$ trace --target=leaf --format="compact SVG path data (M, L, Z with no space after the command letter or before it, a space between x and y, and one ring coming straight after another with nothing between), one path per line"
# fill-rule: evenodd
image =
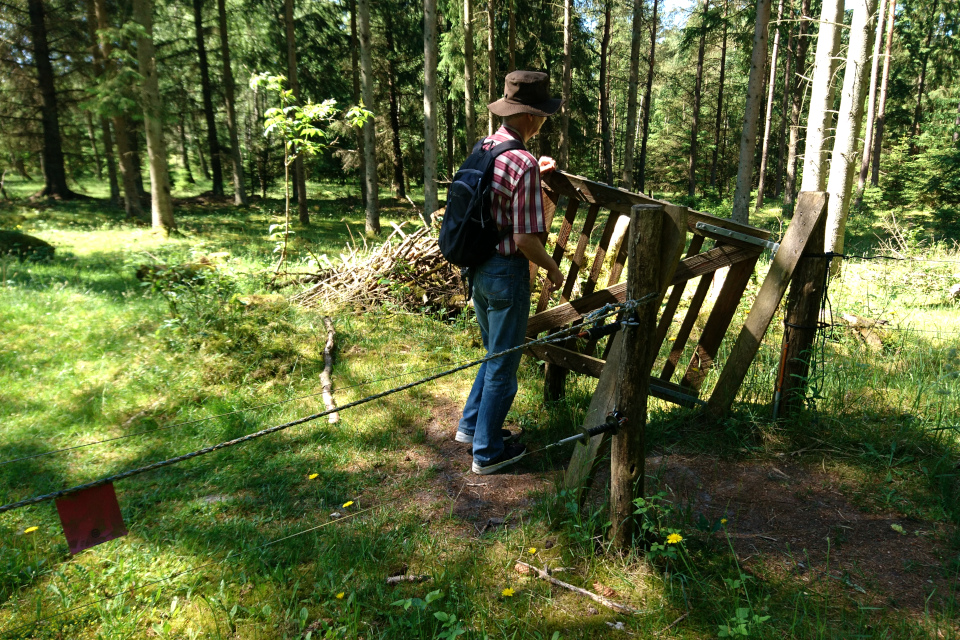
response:
M612 598L618 595L616 591L610 587L606 586L599 582L595 582L593 585L595 590L601 595L605 597Z
M435 618L443 622L447 622L449 618L448 614L444 612L435 612L434 615Z
M426 595L425 600L426 604L429 604L436 600L438 600L442 598L444 594L441 590L436 590L431 592Z
M271 606L269 604L265 604L262 609L262 613L266 616L268 616L271 614L272 610Z

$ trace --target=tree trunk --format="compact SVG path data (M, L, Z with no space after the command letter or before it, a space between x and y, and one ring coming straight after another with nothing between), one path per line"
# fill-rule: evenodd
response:
M182 108L178 115L179 135L181 158L184 169L185 179L190 184L195 184L195 180L192 174L189 160L189 156L186 138L184 117Z
M515 0L508 0L508 34L509 64L508 72L516 70L515 52L516 50L516 35Z
M840 35L844 14L844 0L823 0L813 72L811 80L811 93L808 111L805 150L800 191L824 191L826 187L826 150L825 141L827 137L833 100L833 76L838 64L837 56L840 45Z
M869 90L867 96L867 110L863 149L860 160L860 170L854 208L858 209L862 206L862 201L870 166L873 134L875 125L878 72L885 14L887 0L881 0L873 46Z
M911 145L911 155L915 155L919 153L918 137L921 131L921 125L923 110L923 98L926 91L926 79L929 60L929 54L932 40L937 23L937 19L932 19L921 55L922 59L921 66L921 70L917 82L917 97L911 129L911 134L913 138ZM934 1L932 14L938 18L936 8L938 3Z
M376 150L375 127L374 118L369 118L364 125L364 147L366 171L366 190L367 194L365 231L368 236L379 235L380 230ZM369 0L358 0L358 15L361 64L361 81L363 102L368 108L374 105L370 23Z
M60 128L57 98L47 36L43 0L27 0L33 48L33 63L36 68L38 86L41 97L41 120L43 136L42 165L44 180L44 188L36 195L56 198L69 199L77 196L67 187L65 165Z
M465 100L465 131L467 146L470 150L477 140L476 129L476 118L474 100L475 83L474 76L475 71L474 58L474 36L472 18L472 0L464 0L464 14L463 18L464 30L464 55L465 61L464 72Z
M451 83L448 78L445 84L446 93L445 106L446 148L447 179L452 181L455 174L456 169L454 157L454 135L455 137L454 114Z
M298 77L294 20L294 0L285 0L285 29L287 49L288 77L290 89L297 103L302 103ZM306 178L304 160L297 149L298 155L293 164L294 169L297 198L299 222L304 225L310 225L306 189Z
M96 142L96 138L94 130L93 119L92 115L90 111L84 110L84 118L88 134L88 138L90 142L94 157L97 180L102 182L102 171L103 165Z
M763 203L766 173L769 154L769 144L773 120L773 104L776 82L776 78L781 30L779 26L782 21L783 14L784 0L779 0L777 18L778 25L774 37L774 42L771 57L771 63L769 75L765 119L760 166L757 197L755 206L755 210L759 210Z
M651 42L647 80L643 104L643 115L639 164L639 178L637 182L638 189L641 193L645 191L645 170L649 129L649 123L651 108L652 87L655 63L655 50L657 31L657 16L658 0L654 0L651 28Z
M855 171L855 157L866 95L868 60L873 45L874 29L872 22L876 18L877 0L853 0L854 11L849 36L848 52L828 182L829 201L827 214L825 251L843 252L844 235ZM839 261L834 266L839 267Z
M774 197L778 198L782 195L783 181L783 172L785 156L786 127L789 118L788 113L789 100L792 93L793 62L794 42L794 34L792 25L788 25L789 38L785 53L785 62L782 87L781 114L777 148L777 163L775 171L775 180Z
M103 156L107 169L111 206L117 206L120 200L112 138L108 121L102 114L98 116L104 150ZM86 16L94 64L93 68L96 81L98 85L102 82L105 71L103 53L98 40L97 31L99 26L96 14L96 8L94 0L87 0L86 7ZM98 179L101 179L101 168L98 160ZM91 130L92 140L94 135Z
M960 104L958 104L958 114L954 121L955 130L952 136L952 140L955 144L960 138Z
M642 22L643 0L634 0L632 22L631 53L627 96L628 100L627 107L625 137L623 156L622 187L627 190L631 190L633 185L634 151L636 140L638 102L639 62L642 35ZM565 31L567 27L567 21L565 17Z
M497 98L497 70L495 44L495 22L496 0L488 0L488 103L494 102ZM494 118L494 114L488 112L488 135L492 135L496 129Z
M392 10L388 6L384 12L384 33L387 45L387 77L389 104L389 113L392 136L393 164L393 174L392 187L395 197L402 200L406 197L402 150L400 135L399 104L398 89L396 85L396 70L395 66L396 52L393 35L394 28Z
M706 33L705 24L701 24L701 30L697 60L697 66L694 90L694 98L688 167L688 196L692 198L696 192L696 174L698 149L699 121L701 105L701 95L705 49L705 39ZM709 0L704 0L703 19L705 23L709 9Z
M720 60L718 98L717 103L715 129L715 138L711 165L710 184L711 188L715 188L717 184L717 175L719 151L721 144L721 131L723 123L722 119L723 109L723 99L727 45L728 26L727 19L727 3L725 0L724 11L724 18L722 32L721 59Z
M128 126L126 128L129 145L129 154L132 161L133 169L133 178L136 190L137 196L141 202L149 198L145 189L143 181L143 167L142 158L140 152L140 146L139 129L135 126Z
M772 0L757 0L757 13L753 43L753 49L741 140L737 179L733 201L732 220L744 224L748 223L753 170L758 124L759 111L762 98L761 94L768 43L767 29L770 19Z
M424 0L424 95L423 99L424 111L424 199L423 220L428 227L431 223L432 214L439 209L439 204L437 180L438 136L436 100L437 54L437 11L436 0Z
M807 19L810 11L810 0L802 0L801 9L801 18L798 31L797 46L795 58L795 78L791 86L792 99L790 121L790 131L784 191L784 204L783 211L786 216L791 216L796 193L796 182L797 150L799 145L800 129L800 121L806 84L804 80L809 39L806 32Z
M564 0L564 30L563 63L562 94L560 144L560 151L559 168L569 170L570 105L572 82L572 22L573 0ZM634 0L641 3L643 0Z
M351 53L352 71L352 82L353 102L357 105L361 104L359 47L359 41L357 33L357 0L350 0ZM358 159L358 166L359 182L362 202L366 203L366 162L364 148L364 137L362 127L355 130Z
M892 56L891 54L896 4L896 0L889 0L884 61L874 136L872 142L873 146L872 161L871 186L879 186L879 177L883 130L885 122L885 111L888 83Z
M208 146L210 153L210 163L212 171L212 191L214 196L222 196L224 192L221 163L220 148L216 129L215 114L212 99L212 90L209 75L209 67L205 45L202 13L204 0L192 0L197 50L200 74L203 108L207 129Z
M193 134L192 138L197 151L202 174L203 174L205 179L209 180L211 178L209 166L206 161L206 157L203 152L202 135L195 111L191 111L191 119Z
M138 195L134 173L135 169L129 147L128 140L127 120L125 115L119 114L112 117L113 128L122 180L123 184L125 213L128 218L143 218L144 214ZM102 60L111 61L112 45L105 31L111 27L107 13L106 0L94 0L94 6L98 29L100 33L100 55ZM106 127L106 135L109 135L109 127Z
M605 0L604 13L604 22L600 53L599 90L601 136L604 181L608 184L613 184L613 166L610 125L608 75L608 59L611 24L612 0Z
M160 98L156 61L153 39L153 0L133 0L133 20L143 27L137 38L137 49L138 69L143 79L141 89L151 182L152 204L152 227L164 229L168 233L176 228L173 212L167 163L166 146L163 135L163 111Z
M108 120L101 116L100 121L101 135L104 147L104 157L107 170L111 205L118 206L120 200L119 189L113 141Z
M225 0L217 0L218 8L218 19L223 67L223 80L224 98L228 131L231 147L231 155L233 167L234 197L234 204L240 206L246 206L248 202L243 175L243 162L241 154L235 104L235 85L231 65L225 4Z

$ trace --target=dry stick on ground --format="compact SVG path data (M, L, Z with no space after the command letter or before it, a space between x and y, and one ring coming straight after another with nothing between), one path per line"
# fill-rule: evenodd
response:
M327 330L327 339L323 353L325 366L320 376L322 387L322 395L325 407L328 411L336 409L336 405L333 398L331 374L333 362L333 355L335 331L333 323L329 316L323 316L323 322ZM335 411L327 416L330 424L336 424L339 420L339 414Z
M390 585L409 582L412 583L421 583L432 579L431 575L405 575L391 576L386 578L386 584Z
M545 569L541 569L521 561L517 561L516 566L523 567L536 573L538 577L551 583L589 598L605 606L621 613L636 614L644 613L643 611L618 603L607 598L594 593L559 580L550 575Z

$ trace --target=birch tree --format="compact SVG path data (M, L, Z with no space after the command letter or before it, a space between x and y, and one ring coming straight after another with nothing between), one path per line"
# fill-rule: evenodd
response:
M877 0L853 0L853 16L850 31L847 57L827 189L829 196L826 228L825 251L843 252L845 226L848 215L856 161L855 157L866 95L869 56L873 45L874 31L873 22L876 18Z
M886 35L884 62L878 103L874 137L871 142L873 146L871 176L871 185L875 187L879 185L879 175L882 140L885 123L885 116L887 97L887 92L891 63L891 56L896 4L896 0L889 0Z
M155 50L153 40L153 0L133 0L133 19L142 27L137 36L137 56L140 74L142 78L141 90L151 183L152 205L152 226L170 232L176 228L173 213L170 184L167 165L167 151L163 133L162 109L160 99Z
M872 151L872 142L875 123L878 73L880 57L880 49L882 42L882 31L884 24L884 19L887 0L881 0L874 39L869 88L867 96L867 108L863 150L860 160L860 170L856 194L855 209L860 207L868 176Z
M823 191L826 187L826 148L825 144L833 99L833 76L838 63L837 56L840 45L840 29L843 23L844 9L844 0L823 0L813 72L811 82L811 95L809 104L803 167L800 191Z
M437 13L436 0L424 0L424 101L424 198L423 221L429 227L432 213L439 210L437 180L437 124L436 101L437 51Z
M800 14L795 62L796 71L791 82L791 102L788 152L785 172L786 176L784 190L784 210L789 216L792 211L796 189L797 150L799 145L800 129L800 121L806 84L804 78L806 71L806 62L809 39L807 35L807 19L810 13L810 0L802 0Z
M778 26L774 36L774 42L771 55L771 63L769 77L765 119L757 193L755 209L759 209L762 205L764 197L765 178L769 153L769 144L773 120L773 107L781 30L779 26L782 21L784 4L784 0L779 0L778 5L777 22Z
M733 202L732 220L744 224L748 222L753 169L757 138L758 122L765 63L767 55L767 29L771 12L771 0L757 0L757 13L753 43L753 48L742 132L741 137L737 178Z

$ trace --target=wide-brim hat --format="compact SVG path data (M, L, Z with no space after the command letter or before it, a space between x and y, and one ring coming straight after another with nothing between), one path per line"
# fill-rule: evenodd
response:
M551 98L549 88L549 75L543 72L518 70L508 74L505 79L504 97L488 105L489 111L498 116L505 117L523 113L527 113L545 117L554 114L560 107L563 101L557 98Z

